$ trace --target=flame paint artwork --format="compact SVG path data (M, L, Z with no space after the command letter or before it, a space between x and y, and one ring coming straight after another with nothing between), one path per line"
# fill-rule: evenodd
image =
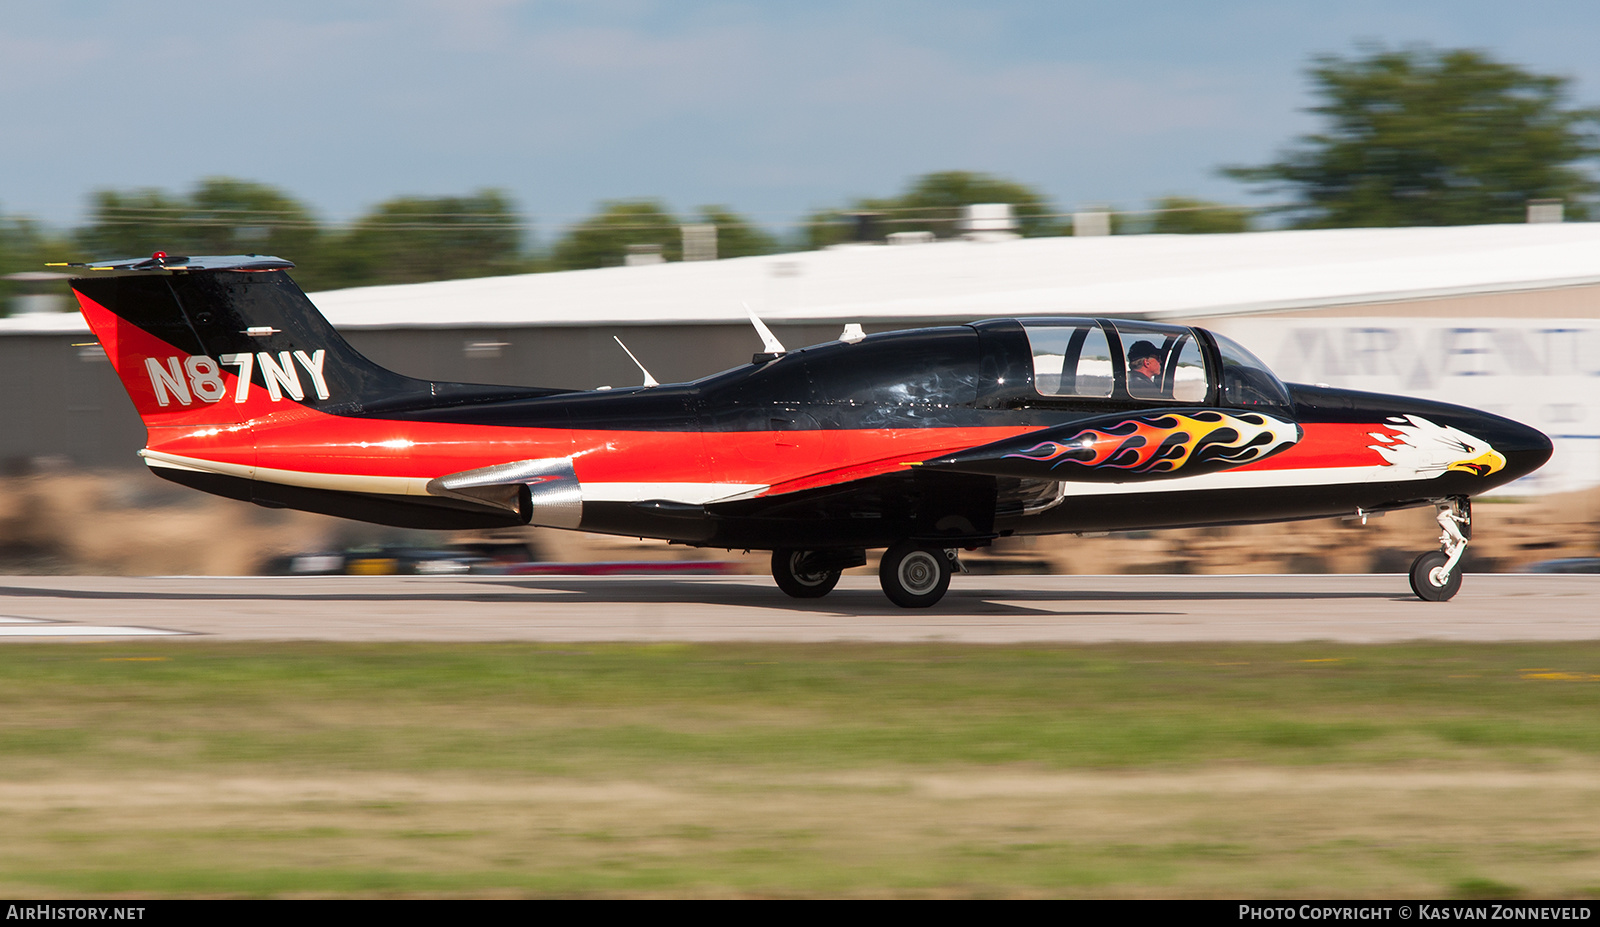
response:
M1086 428L1064 441L1045 441L1009 457L1044 462L1055 461L1051 470L1069 464L1095 469L1110 468L1137 474L1164 474L1186 469L1196 472L1230 468L1264 459L1297 443L1302 433L1298 426L1261 413L1232 414L1203 410L1192 414L1168 413L1134 416L1107 428Z

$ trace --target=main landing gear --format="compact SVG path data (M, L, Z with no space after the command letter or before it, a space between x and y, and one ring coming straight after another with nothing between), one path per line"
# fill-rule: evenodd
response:
M891 546L883 555L879 569L880 582L885 595L897 605L907 608L924 608L936 604L947 591L952 574L957 567L956 551L907 540ZM865 564L865 550L855 549L812 551L780 548L772 553L772 574L779 588L789 596L797 598L820 598L833 590L839 581L842 570Z
M879 569L881 587L888 598L903 608L919 608L930 607L941 599L947 590L954 567L954 551L925 545L907 539L892 546L883 554Z
M1459 590L1462 579L1461 561L1471 536L1471 515L1470 502L1464 495L1436 501L1437 520L1442 530L1440 539L1441 549L1422 554L1413 562L1410 573L1410 582L1415 595L1426 601L1448 601Z
M832 591L838 583L843 569L862 565L866 562L864 550L852 549L812 551L789 549L773 550L771 565L772 574L779 588L789 596L797 598L820 598Z

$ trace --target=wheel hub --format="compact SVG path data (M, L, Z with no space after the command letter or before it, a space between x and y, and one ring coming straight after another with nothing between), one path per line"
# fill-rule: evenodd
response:
M805 585L812 586L820 585L828 580L830 575L827 571L807 571L802 568L802 564L806 556L805 552L797 552L791 556L790 567L790 572L797 581Z
M931 559L933 555L926 552L919 552L906 558L900 566L899 575L902 584L908 591L919 595L927 593L936 585L939 577L938 565Z

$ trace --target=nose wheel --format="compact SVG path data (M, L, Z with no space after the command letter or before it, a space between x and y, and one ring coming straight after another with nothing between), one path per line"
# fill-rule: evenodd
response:
M1459 570L1447 570L1448 557L1440 551L1430 551L1418 556L1411 565L1410 578L1411 588L1418 597L1426 601L1447 601L1455 595L1461 584L1461 574Z
M942 598L948 587L954 567L954 551L925 546L909 540L895 544L888 549L880 562L879 576L882 588L887 597L896 604L905 608L923 608L932 606Z
M1460 588L1462 577L1460 563L1470 539L1471 527L1470 501L1464 497L1453 497L1436 502L1437 513L1436 518L1441 528L1440 550L1421 554L1412 564L1410 574L1411 588L1418 597L1426 601L1446 601L1453 597Z

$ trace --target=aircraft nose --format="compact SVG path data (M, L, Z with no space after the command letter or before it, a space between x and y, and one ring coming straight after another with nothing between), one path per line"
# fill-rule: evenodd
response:
M1509 479L1516 479L1533 472L1548 461L1553 451L1553 445L1549 437L1537 429L1509 420L1502 420L1490 442L1506 459L1504 471Z

